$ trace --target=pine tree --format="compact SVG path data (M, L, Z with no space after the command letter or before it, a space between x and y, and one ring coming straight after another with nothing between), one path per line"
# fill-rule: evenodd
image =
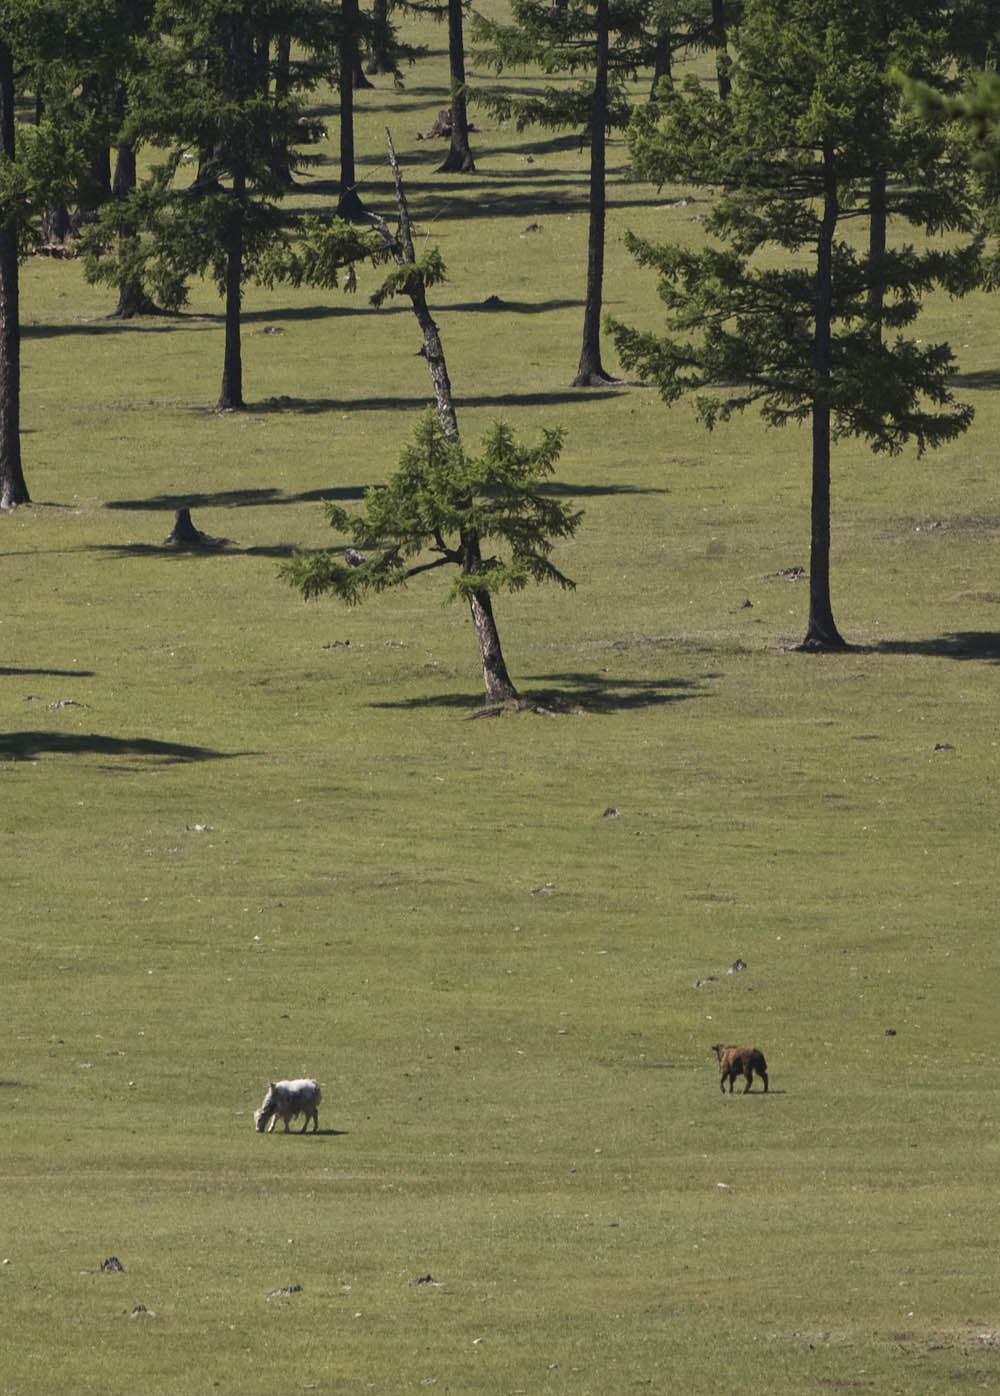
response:
M812 486L809 617L803 649L836 649L845 646L834 619L830 590L831 444L841 437L860 436L878 453L897 454L908 441L920 451L952 440L968 426L973 411L954 401L948 382L953 360L949 347L905 335L919 312L921 295L939 283L956 292L970 288L979 274L979 247L932 240L937 232L970 228L971 212L964 181L945 158L943 142L919 123L900 117L887 72L880 11L867 0L747 0L739 31L729 99L721 103L695 83L663 93L657 109L637 113L629 136L634 163L655 181L689 180L724 190L705 223L712 244L700 251L628 239L639 261L659 272L661 297L667 307L668 335L658 336L615 324L612 331L623 363L657 386L667 403L694 391L700 416L708 428L755 404L769 426L805 421L810 425ZM873 218L873 189L887 215L931 235L929 247L854 245L850 229ZM926 4L895 5L897 21L931 42L921 24ZM781 251L780 264L758 253Z

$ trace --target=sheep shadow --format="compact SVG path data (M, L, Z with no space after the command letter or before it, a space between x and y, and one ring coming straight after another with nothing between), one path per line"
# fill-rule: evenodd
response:
M288 1136L303 1140L319 1137L340 1137L348 1134L349 1131L330 1128L323 1128L313 1131L290 1130Z

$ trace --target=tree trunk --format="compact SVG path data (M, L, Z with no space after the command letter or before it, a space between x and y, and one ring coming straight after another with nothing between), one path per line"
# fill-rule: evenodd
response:
M830 383L833 288L833 245L839 211L836 174L832 144L826 143L823 150L824 172L824 207L817 253L814 338L812 356L814 383L812 413L812 476L809 616L807 632L801 648L812 651L837 650L847 648L834 622L830 593L831 431Z
M486 700L492 703L503 703L517 698L518 694L507 670L493 614L490 593L486 590L476 590L469 595L470 609L480 648Z
M653 72L650 86L649 101L655 101L657 90L661 79L672 77L673 45L673 36L669 20L664 21L662 26L655 36L655 45L653 57Z
M245 189L245 176L234 175L227 241L227 261L225 307L225 343L223 375L218 410L242 410L245 406L243 395L241 345L241 317L243 254L243 228Z
M712 0L712 27L716 50L717 87L720 100L727 100L731 91L731 82L723 62L727 54L728 40L725 11L725 0Z
M138 316L155 315L161 312L146 292L140 277L126 272L119 284L119 301L112 318L130 319ZM124 139L118 147L112 183L112 194L115 199L126 200L137 185L137 169L135 148L131 141ZM122 244L138 244L137 230L132 226L123 226L120 235ZM119 114L123 120L124 108Z
M190 513L189 507L184 507L175 511L175 520L173 529L164 541L164 546L171 546L181 548L197 548L203 546L206 541L206 536L194 526Z
M596 0L596 61L591 115L590 209L588 239L588 269L582 349L577 373L571 386L600 386L618 382L602 367L600 351L600 322L602 310L606 205L606 135L608 115L609 11L608 0Z
M273 99L276 107L282 109L288 98L290 83L291 36L287 31L277 36L275 44L275 72L273 86ZM288 139L283 135L275 140L273 158L273 168L275 176L284 184L290 187L294 186L294 180L290 166Z
M408 293L423 336L425 355L434 391L439 420L446 437L457 439L459 432L448 371L438 328L429 311L423 281L414 275Z
M884 167L874 170L870 183L869 244L869 275L868 304L878 335L881 340L884 299L884 270L887 245L887 208L886 204L887 176Z
M30 501L21 462L19 409L20 405L20 343L18 250L17 231L5 208L0 204L0 510L8 511ZM13 57L8 44L0 36L0 151L6 161L15 159L15 103Z
M339 58L338 88L340 103L340 196L337 209L338 215L348 221L364 217L364 209L356 188L354 127L354 71L356 60L356 39L358 23L358 0L342 0L342 29Z
M464 55L463 10L463 0L448 0L451 126L451 140L449 152L444 161L438 168L438 172L452 172L467 173L476 171L469 143Z
M388 41L389 25L388 27L389 0L373 0L372 11L372 20L374 33L373 44L365 70L370 75L384 75L395 71L395 65L389 54Z
M869 273L868 306L880 341L881 340L885 289L884 280L887 245L887 169L879 164L872 172L869 188ZM881 2L877 8L878 42L876 62L887 67L890 61L890 43L891 27L887 4ZM889 122L884 93L880 100L880 121L883 127Z

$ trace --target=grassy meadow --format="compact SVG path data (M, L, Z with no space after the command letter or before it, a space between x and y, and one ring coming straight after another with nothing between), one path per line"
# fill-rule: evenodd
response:
M450 281L432 295L467 440L501 416L531 439L544 424L568 430L555 486L587 511L578 536L555 555L576 591L534 590L496 603L508 665L522 692L561 696L560 715L471 720L482 690L472 623L434 575L354 610L300 599L275 574L291 547L333 544L320 500L352 500L391 471L431 390L409 306L372 311L368 271L357 295L247 288L244 414L217 414L223 307L211 287L196 287L183 318L118 324L76 263L31 259L22 272L24 467L34 503L0 520L0 812L3 828L2 1295L4 1396L220 1392L685 1393L964 1392L1000 1387L992 1191L997 1161L996 700L1000 618L996 305L987 296L929 302L922 332L952 342L977 418L968 436L933 456L874 460L855 442L837 447L834 470L834 611L853 652L805 657L806 585L782 574L808 562L808 432L765 432L751 416L707 436L685 404L668 412L649 389L570 390L582 329L587 223L586 157L572 137L500 128L474 111L475 176L436 175L444 145L420 140L447 99L444 31L425 24L430 60L358 97L359 176L368 205L392 213L383 129L391 128L422 235L441 245ZM661 238L700 238L699 204L620 179L626 152L612 142L606 305L618 318L656 324L655 288L621 247L626 228ZM251 1117L271 1078L314 1074L325 1088L318 1135L256 1135ZM772 1092L721 1097L712 1042L751 1040L767 1052ZM196 556L161 547L182 504L226 549ZM301 206L329 207L337 173L333 116L327 162L295 195Z

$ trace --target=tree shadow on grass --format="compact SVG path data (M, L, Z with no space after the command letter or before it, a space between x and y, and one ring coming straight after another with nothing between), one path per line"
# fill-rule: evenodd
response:
M160 333L171 333L181 329L209 330L213 328L212 322L215 317L192 312L179 312L149 317L138 317L128 320L105 319L28 325L21 330L25 339L46 339L68 336L89 336L112 335L131 332Z
M592 484L584 485L561 481L550 481L543 484L539 490L540 494L578 499L622 495L670 494L672 490L668 487L637 486L629 483L603 484Z
M87 545L79 551L94 553L104 553L122 557L145 558L203 559L225 556L265 557L277 559L290 558L298 549L300 544L286 543L240 547L227 540L222 540L217 544L205 546L180 547L172 545L134 542L117 544L113 543Z
M156 764L165 765L220 759L229 759L238 754L222 752L206 747L141 738L120 738L97 733L68 733L56 731L27 730L18 732L0 733L0 760L22 761L35 759L42 754L125 756L141 756Z
M36 676L76 678L93 677L95 671L79 669L71 669L11 667L0 666L0 676Z
M601 674L564 673L536 677L521 693L520 705L524 710L560 714L584 712L604 715L670 704L691 699L712 696L699 680L681 678L645 679L618 679ZM453 709L462 711L483 710L484 700L482 692L437 694L371 703L372 708L413 711L425 708ZM543 688L534 688L533 683L545 684Z
M588 712L606 714L667 705L692 699L712 696L700 679L666 677L658 679L627 679L601 673L568 672L535 676L533 681L547 686L541 690L531 689L530 696L545 707L547 698L577 705Z
M413 313L407 305L399 304L375 307L368 303L355 301L333 306L286 307L242 312L241 323L246 327L256 322L268 326L279 322L342 317L408 315ZM453 312L495 314L505 312L521 315L533 315L580 308L584 305L583 299L571 298L509 301L496 297L477 301L455 302L437 302L435 306L437 314ZM221 313L210 313L200 317L223 325L226 317ZM415 342L419 342L419 336L415 334Z
M914 655L962 660L978 660L996 664L1000 663L1000 632L982 631L960 631L920 640L885 640L866 647L876 653Z
M429 393L410 397L394 396L342 399L330 398L301 399L284 396L249 405L247 413L294 412L305 414L318 414L326 412L348 413L372 411L420 412L433 404L433 394ZM533 392L508 392L501 394L455 395L456 409L479 407L491 408L498 411L517 407L558 406L570 403L579 407L618 396L633 385L623 384L619 388L599 389L564 388ZM191 410L200 414L208 410L202 407L196 407Z
M269 487L200 493L160 494L141 498L105 501L103 508L127 511L161 510L173 512L184 507L191 509L249 507L262 505L319 502L330 500L360 500L364 498L365 486L347 486L322 488L288 495L276 487Z
M995 389L1000 386L1000 370L992 369L951 375L948 380L949 386L960 389Z

